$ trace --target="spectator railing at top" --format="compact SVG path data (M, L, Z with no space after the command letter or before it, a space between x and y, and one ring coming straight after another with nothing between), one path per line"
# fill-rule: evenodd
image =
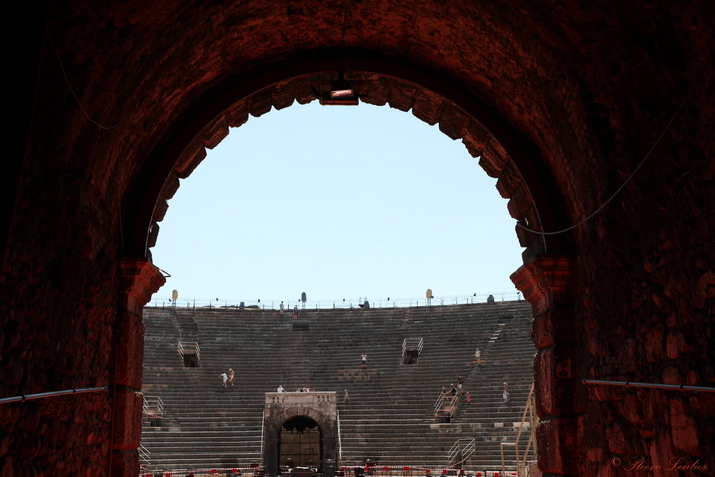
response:
M286 314L291 313L295 305L301 310L338 309L364 309L361 305L368 301L371 308L401 308L412 307L462 305L469 304L488 303L491 296L495 304L507 301L517 301L522 299L520 292L511 291L496 293L435 297L430 300L426 298L400 298L394 299L388 298L373 300L364 297L334 300L307 300L304 304L300 299L292 300L270 300L261 299L253 300L194 298L173 300L168 297L155 297L147 306L152 306L156 308L221 309L240 311L242 302L244 310L263 310L278 311L281 301L283 301Z

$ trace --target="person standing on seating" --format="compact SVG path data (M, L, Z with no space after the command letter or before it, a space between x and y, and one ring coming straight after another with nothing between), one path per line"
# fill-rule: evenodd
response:
M361 356L361 364L363 369L365 369L367 366L367 355L363 353Z
M222 380L223 384L223 387L226 388L227 386L228 379L228 375L224 372L219 375L219 376Z
M508 389L508 385L507 382L504 382L503 385L503 402L506 403L510 402L511 401L510 396Z
M470 392L467 391L465 395L465 397L467 405L470 405L471 403L471 396Z
M349 394L347 389L344 390L344 395L343 402L349 402L350 400Z
M476 348L475 355L475 363L477 366L481 366L482 361L481 358L481 352L479 348Z
M457 389L460 395L463 394L463 379L458 374L457 379Z
M234 385L235 373L235 371L230 368L229 367L228 376L228 381L232 387Z

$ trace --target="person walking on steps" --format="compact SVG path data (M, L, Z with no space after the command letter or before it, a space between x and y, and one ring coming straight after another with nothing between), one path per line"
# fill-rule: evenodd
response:
M224 372L219 375L219 376L222 380L223 385L224 389L227 387L228 377L228 375Z
M503 401L504 403L508 403L511 401L510 396L508 389L508 385L507 382L504 382L503 385Z
M479 348L476 348L475 355L475 363L477 366L481 366L482 361L481 360L481 352Z
M363 353L361 356L361 366L364 370L367 366L367 355Z

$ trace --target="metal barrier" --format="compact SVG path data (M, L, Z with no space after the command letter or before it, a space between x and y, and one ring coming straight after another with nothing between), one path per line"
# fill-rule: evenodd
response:
M244 303L243 310L268 310L277 311L281 302L283 301L287 313L291 310L293 305L297 305L299 309L361 309L358 307L366 301L365 297L330 300L309 300L304 303L299 300L267 300L260 299L252 301L243 299L227 299L219 300L207 298L200 298L181 300L175 303L170 297L156 297L153 302L153 306L157 308L185 308L194 309L198 308L234 310L238 312L241 308L240 302ZM445 306L487 303L490 295L494 298L495 303L522 300L521 293L517 291L508 291L483 294L461 295L455 295L432 298L430 306ZM392 308L421 307L428 306L427 298L399 298L393 299L388 297L384 299L370 300L370 308Z
M200 360L200 348L198 342L186 342L185 345L182 341L178 341L178 351L182 359L185 360L185 357L189 354L196 357L196 366L199 366ZM187 349L191 349L191 352L187 351Z
M534 454L536 457L536 449L535 430L537 422L535 407L534 382L532 382L527 398L514 445L516 458L517 470L518 477L524 477L528 474L526 461L532 444L534 445ZM523 457L520 456L519 447L520 437L528 416L530 430L529 434L529 438L523 453ZM504 462L502 456L502 471L504 471Z
M451 466L465 462L475 451L476 444L475 439L458 439L449 451L447 456L450 467ZM465 440L467 444L462 444Z
M408 349L411 350L417 350L419 357L423 349L424 343L423 338L406 338L403 340L402 351L402 361L404 364L405 355Z
M40 393L27 395L23 395L5 398L0 398L0 404L15 402L22 402L30 400L40 399L44 398L68 395L86 393L106 391L109 386L102 386L91 388L73 389Z
M338 443L338 462L342 462L342 451L341 432L340 419L339 412L340 411L336 410L337 431Z
M450 394L441 393L435 404L434 411L434 417L446 417L450 418L450 419L454 417L454 411L459 398L459 394L457 393L450 397ZM448 400L449 411L445 413L443 407L445 400Z
M147 418L156 420L163 419L164 409L164 404L162 399L158 396L146 396L146 394L143 398L143 408L142 406L143 413Z
M148 468L151 464L151 452L142 445L140 444L138 451L140 459L140 465L144 467L144 468Z
M637 387L658 389L667 390L678 390L683 392L687 391L694 392L702 392L715 393L715 387L692 386L686 385L675 385L651 383L646 383L626 381L613 381L603 380L583 379L582 383L590 385L602 385L626 387Z

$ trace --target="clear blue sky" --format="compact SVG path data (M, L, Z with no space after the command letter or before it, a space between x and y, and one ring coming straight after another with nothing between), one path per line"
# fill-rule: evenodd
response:
M315 102L270 112L233 130L180 186L160 227L157 246L152 250L155 265L172 275L152 300L161 302L177 289L181 305L192 299L247 304L296 303L304 291L310 301L326 302L369 298L370 302L424 297L429 287L437 298L508 293L514 298L516 291L508 276L521 265L521 251L506 204L495 188L495 179L489 178L460 142L443 135L436 126L431 126L402 111L362 104L356 107L322 106Z

